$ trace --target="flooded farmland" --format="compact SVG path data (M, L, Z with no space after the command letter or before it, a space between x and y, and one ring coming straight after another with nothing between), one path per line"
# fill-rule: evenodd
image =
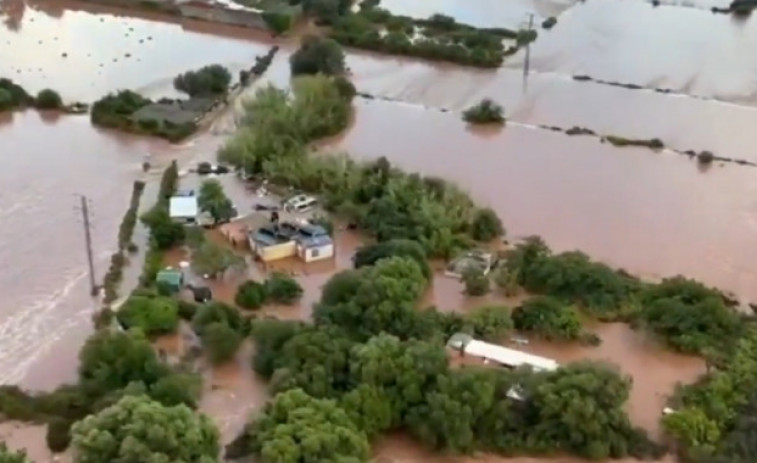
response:
M721 156L757 161L755 56L745 52L757 46L757 20L734 21L730 16L712 14L708 8L729 3L717 0L665 1L659 8L633 0L573 1L517 0L511 7L489 1L384 1L396 13L424 16L438 11L481 26L518 27L531 11L539 17L558 16L558 24L534 43L527 90L523 88L522 53L515 55L498 71L483 71L350 51L348 63L359 91L394 100L358 99L354 125L328 147L366 160L384 156L400 167L453 180L500 214L511 238L538 233L557 250L580 249L599 259L652 279L681 272L757 302L757 168L728 164L703 170L685 156L636 148L615 148L592 137L573 137L537 128L541 125L588 127L600 134L662 139L670 148L712 151ZM233 127L233 116L228 114L207 131L180 146L94 129L86 116L52 116L28 110L0 117L0 149L6 164L0 175L0 258L9 264L0 274L0 383L45 389L75 377L76 353L90 329L90 317L99 304L90 298L77 194L88 195L93 207L95 263L100 278L105 271L133 179L156 180L160 167L176 157L184 167L199 160L210 160ZM207 64L220 63L238 72L275 43L265 34L77 3L3 0L0 13L0 76L11 78L33 92L48 86L60 91L65 100L93 101L108 92L129 87L152 97L173 96L172 76ZM622 325L605 325L596 329L605 342L597 349L559 349L534 344L533 349L562 361L588 357L612 361L636 379L628 411L635 422L655 432L661 405L677 381L690 381L704 368L698 361L665 353ZM468 129L459 118L459 112L486 96L506 106L508 127L491 133ZM378 445L377 455L406 462L467 461L428 455L406 439L392 437ZM447 310L467 304L455 281L439 278L429 302ZM329 272L305 276L306 298L301 306L283 309L292 317L305 318ZM280 85L287 85L289 40L265 77ZM234 410L238 402L220 393L207 399L203 407L219 416ZM648 88L632 89L572 79L579 74ZM476 461L526 463L549 460L485 458ZM38 431L11 431L27 443ZM234 396L260 401L259 389ZM140 166L148 158L156 169L143 175ZM242 188L230 192L235 201L247 194ZM681 94L654 92L665 88ZM234 415L233 428L242 422Z

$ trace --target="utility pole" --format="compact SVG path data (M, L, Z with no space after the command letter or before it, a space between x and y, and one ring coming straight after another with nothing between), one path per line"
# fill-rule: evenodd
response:
M98 292L98 287L96 282L92 248L91 233L91 226L89 216L88 200L86 196L80 194L81 209L83 220L86 250L88 264L90 284L91 293L94 297Z
M527 80L529 71L530 63L530 48L531 42L530 40L526 46L526 50L524 66L523 71L523 88L524 94L527 90ZM528 31L530 37L530 33L533 29L534 14L529 12L529 16Z

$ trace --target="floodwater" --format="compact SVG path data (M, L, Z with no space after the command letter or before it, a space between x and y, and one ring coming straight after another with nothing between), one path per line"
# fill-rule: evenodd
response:
M560 14L555 29L543 31L532 49L527 91L522 84L522 52L510 58L503 69L487 71L351 52L347 60L359 91L401 101L358 100L355 126L333 145L365 160L382 156L407 169L454 180L500 214L512 238L539 233L557 250L581 249L598 259L650 278L683 273L757 301L757 182L757 168L717 164L704 171L686 157L634 148L616 149L591 137L572 137L535 128L539 125L584 126L601 133L643 138L658 137L676 149L713 150L717 155L757 161L754 99L756 58L742 51L755 48L755 19L740 22L706 10L721 0L668 0L682 5L653 8L645 2L614 0L584 2L520 0L498 10L491 1L386 2L418 16L439 11L482 26L487 19L504 26L532 10L540 16ZM89 296L84 249L76 193L89 196L93 213L93 242L98 278L103 276L135 178L155 182L168 161L177 157L184 168L199 160L209 160L233 128L233 114L227 112L206 132L179 146L91 128L87 117L55 116L28 111L0 117L0 150L6 162L0 176L0 260L9 263L0 275L0 383L18 383L29 388L50 388L74 377L76 352L90 329L90 316L100 305ZM116 89L133 88L154 97L175 95L170 83L175 74L216 62L237 71L250 65L273 44L265 34L153 15L65 2L4 0L0 5L0 75L12 78L32 92L52 86L67 100L92 101ZM621 363L622 370L636 378L629 411L634 421L654 432L661 403L676 381L689 381L703 368L699 362L664 352L621 325L604 325L596 329L606 342L596 349L532 347L563 362L587 356ZM224 369L209 381L222 386L211 391L202 407L221 419L226 437L243 422L239 401L259 404L265 397ZM505 105L510 123L502 131L469 131L457 113L486 96ZM348 266L347 258L359 241L349 237L333 268L299 275L306 292L301 305L269 309L292 318L307 318L319 289L336 267ZM465 309L479 304L461 295L459 283L438 277L426 302L445 310ZM405 440L393 437L378 446L378 454L400 461L446 461L440 456L429 456ZM573 81L573 74L689 93L697 98ZM278 84L287 84L290 42L286 42L265 77ZM244 203L250 195L228 182L233 201ZM32 440L33 430L12 431L21 441ZM146 175L139 168L147 157L155 168ZM154 202L154 193L147 189L142 202ZM525 463L534 459L480 460Z
M618 149L591 137L571 137L512 124L495 133L478 134L468 129L457 114L432 111L416 105L391 103L377 100L362 100L358 103L354 127L335 143L334 150L347 150L356 158L368 160L386 156L392 163L409 170L454 180L478 201L495 208L513 238L539 233L556 251L580 249L597 259L650 278L684 274L757 301L757 269L754 264L757 253L754 236L757 229L756 170L739 166L715 166L703 173L686 157L633 148Z
M543 19L557 16L580 0L510 0L506 8L502 8L502 2L497 0L439 0L435 1L413 0L382 0L380 6L387 9L393 13L418 18L427 18L436 13L452 16L459 22L481 27L502 27L514 29L527 28L529 14L534 13L534 24L537 28Z

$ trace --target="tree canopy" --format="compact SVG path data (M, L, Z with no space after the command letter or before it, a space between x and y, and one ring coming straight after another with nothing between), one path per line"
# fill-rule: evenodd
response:
M178 312L178 303L174 298L157 296L153 297L133 295L127 299L125 303L118 310L117 315L119 322L129 328L139 328L149 335L165 334L176 331L179 319Z
M345 72L345 55L340 45L332 39L319 36L307 35L302 40L299 49L292 54L290 61L292 75L309 74L339 75Z
M210 214L216 223L229 221L236 215L236 211L230 199L225 194L221 183L215 179L204 180L200 188L198 196L198 205L201 210Z
M228 89L231 82L231 74L228 69L223 66L218 64L206 66L196 71L191 71L178 75L174 80L174 87L192 97L203 96L211 96L225 93Z
M300 389L294 389L277 395L265 408L264 412L248 426L240 440L244 442L236 451L236 455L257 454L263 463L296 463L305 461L315 463L359 463L368 461L370 450L366 435L333 400L313 398ZM227 458L231 456L227 448Z
M108 461L117 461L125 463L137 463L167 461L186 463L210 463L218 461L219 443L219 433L208 418L195 412L183 405L167 407L144 396L127 396L116 403L74 425L72 430L74 451L74 462L79 463L100 463Z
M30 459L26 456L25 452L21 451L16 452L12 451L8 448L4 442L0 442L0 463L32 463Z
M525 301L519 309L514 312L513 317L516 328L520 331L532 333L547 340L579 340L583 334L583 328L579 314L574 308L562 303L557 299L546 296L540 296Z

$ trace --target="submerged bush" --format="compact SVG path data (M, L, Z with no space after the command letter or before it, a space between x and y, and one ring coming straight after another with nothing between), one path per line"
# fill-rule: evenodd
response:
M335 41L329 38L317 36L305 36L302 40L299 49L292 54L290 58L291 71L292 75L309 74L339 75L345 73L345 55L340 45Z
M504 124L505 120L503 107L490 99L484 99L479 103L463 112L463 120L469 123L476 124Z
M303 289L295 279L286 274L278 272L274 272L266 281L264 286L266 297L271 302L282 304L291 304L300 299L303 293Z
M63 104L61 97L58 93L51 89L42 89L37 95L35 102L36 107L40 109L57 109L62 108Z
M235 297L235 303L241 307L248 309L258 309L266 302L266 287L261 283L251 280L247 280L238 287Z

